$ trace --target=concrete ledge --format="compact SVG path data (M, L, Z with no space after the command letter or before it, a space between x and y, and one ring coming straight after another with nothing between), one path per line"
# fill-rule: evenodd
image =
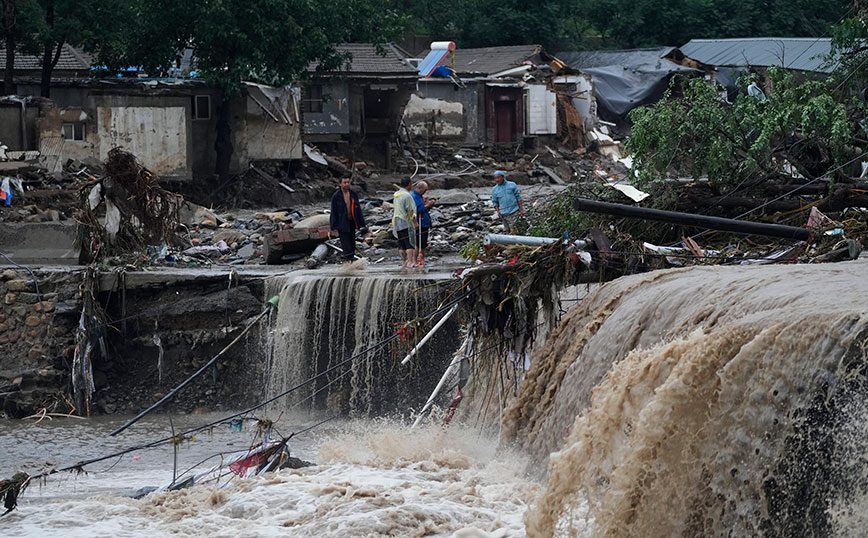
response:
M0 250L16 263L24 265L46 265L53 264L78 265L79 250L74 244L76 236L76 224L72 222L48 222L44 223L0 223ZM0 258L0 265L9 264L5 259Z

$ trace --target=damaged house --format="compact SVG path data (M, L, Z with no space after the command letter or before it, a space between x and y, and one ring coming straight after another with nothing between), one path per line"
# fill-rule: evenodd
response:
M629 112L640 106L656 103L660 100L668 87L673 76L682 75L691 77L705 75L705 66L689 57L676 47L664 47L643 49L564 52L558 53L558 58L574 69L592 76L599 117L609 122L619 124L625 123Z
M411 98L404 113L404 124L408 135L429 140L450 140L472 145L487 144L513 144L534 141L536 137L575 138L573 145L580 145L583 131L593 120L595 113L590 79L565 66L560 60L546 53L540 45L526 45L465 49L455 48L453 43L435 43L427 57L419 64L420 74L417 91Z
M377 163L381 167L390 168L389 157L391 153L391 144L400 125L401 115L415 87L417 77L416 70L404 60L408 54L392 43L379 48L372 44L345 44L337 47L337 53L349 54L349 59L338 72L316 73L316 63L309 67L310 81L304 85L302 103L305 142L339 153L357 155Z
M39 98L39 79L16 73L16 96L4 98L0 105L0 138L11 150L19 146L27 152L26 157L53 171L58 171L70 160L86 162L93 160L104 161L112 148L121 147L133 153L152 171L163 177L176 179L209 178L215 173L217 157L215 146L217 127L216 109L222 98L222 91L196 79L110 78L104 79L84 78L87 71L83 70L78 78L58 78L52 80L52 99ZM229 173L241 173L253 162L260 160L286 161L300 158L302 153L301 133L300 90L292 87L278 88L245 82L242 93L233 98L230 125L233 149ZM20 53L15 59L25 65L29 56Z
M693 39L680 48L683 53L693 59L712 68L714 80L725 88L731 98L737 90L737 80L743 73L756 72L763 76L768 67L777 66L800 74L807 77L824 77L836 69L836 62L829 60L832 53L832 45L831 38L736 38L734 39Z

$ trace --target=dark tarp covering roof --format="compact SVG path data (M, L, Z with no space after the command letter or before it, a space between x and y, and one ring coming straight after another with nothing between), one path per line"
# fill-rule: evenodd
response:
M804 71L829 72L835 67L826 64L826 57L831 51L831 38L740 38L738 39L695 39L682 46L681 50L686 56L706 64L715 66L734 67L756 66L760 67L779 66L789 69Z
M682 66L665 58L678 50L672 46L663 48L604 51L559 52L557 57L571 67L592 76L599 115L604 119L615 122L625 119L628 113L636 107L655 102L661 98L668 85L670 76L674 74L701 74L699 70Z

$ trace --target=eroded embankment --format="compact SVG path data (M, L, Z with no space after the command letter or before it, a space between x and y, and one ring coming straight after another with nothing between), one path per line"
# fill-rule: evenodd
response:
M255 275L241 275L232 271L127 272L121 269L97 273L88 280L85 268L39 269L32 274L20 269L4 269L0 284L0 403L8 417L21 417L43 410L66 413L74 409L76 414L107 414L137 411L152 403L189 376L231 341L255 315L264 309L262 277ZM258 360L260 340L248 337L232 348L208 371L166 406L167 410L188 412L198 408L219 409L258 400L262 394L262 360ZM91 380L93 390L87 393L87 382L74 383L74 371ZM90 299L86 315L81 316L86 297Z
M640 536L825 536L852 531L868 486L865 479L866 384L864 348L868 326L866 263L852 262L819 266L713 267L659 272L622 278L605 286L570 313L538 356L505 418L505 433L542 461L552 452L547 488L526 518L529 535Z

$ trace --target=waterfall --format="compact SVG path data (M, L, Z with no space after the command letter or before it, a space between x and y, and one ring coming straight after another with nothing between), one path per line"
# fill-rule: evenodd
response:
M269 281L266 292L270 296L279 292L280 304L272 322L268 361L265 376L268 397L276 395L321 373L394 334L401 324L421 317L436 309L447 297L444 287L435 285L437 280L416 277L323 275L304 273ZM278 411L299 405L303 408L327 409L331 413L370 416L402 412L423 406L426 396L446 367L459 343L457 322L451 319L423 348L411 364L401 366L400 361L414 343L407 339L398 339L373 353L369 353L277 401L273 410Z
M856 536L864 532L868 499L868 352L868 282L863 261L819 266L711 267L665 271L622 278L604 286L572 310L537 355L504 420L504 435L543 461L549 457L548 486L525 517L530 536Z

